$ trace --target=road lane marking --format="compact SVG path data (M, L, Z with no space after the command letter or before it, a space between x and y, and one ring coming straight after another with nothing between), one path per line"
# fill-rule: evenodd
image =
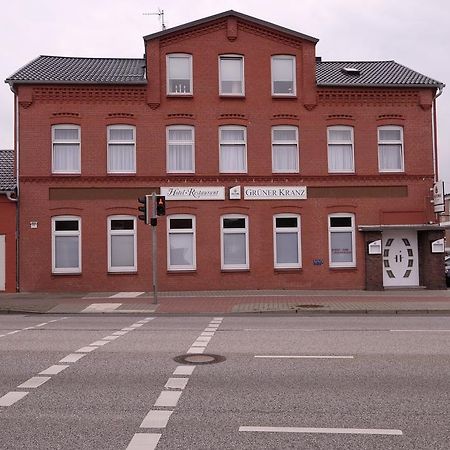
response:
M110 340L110 341L118 339L121 336L115 335L117 336L110 335L112 336L108 336L101 339L104 340Z
M196 366L194 365L190 365L192 366L176 366L178 367L174 370L173 375L191 375L193 372Z
M46 382L51 379L51 377L43 376L44 377L36 376L35 376L26 381L17 387L20 388L28 389L32 389L36 388L40 386Z
M205 332L213 332L217 331L217 328L207 327L206 329L205 327Z
M162 391L159 396L154 405L154 406L167 407L175 407L177 404L180 397L182 393L182 391Z
M211 336L199 336L196 340L196 341L201 342L209 342L211 340Z
M128 331L124 331L120 330L122 331L117 331L112 333L112 335L117 336L122 336L128 333Z
M379 435L403 435L402 430L390 429L368 429L346 428L313 428L291 427L273 427L251 426L241 426L238 431L249 432L266 432L289 433L309 433L332 434L356 434Z
M90 344L88 345L90 346L103 346L111 342L108 340L99 340L94 342Z
M173 412L173 410L150 410L149 412L142 422L139 428L165 428L167 425L169 419Z
M131 326L129 327L125 327L120 330L121 331L125 331L127 332L136 330L134 329L136 328L132 328Z
M134 328L138 328L143 326L145 324L141 323L137 323L133 324L129 327Z
M188 354L191 354L204 353L205 349L204 347L193 347L191 346L187 351Z
M448 329L393 329L388 331L392 332L450 332L450 330Z
M26 396L29 392L28 392L11 391L4 395L4 396L0 397L0 406L10 406L12 405Z
M283 359L353 359L354 357L355 356L349 355L344 355L340 356L336 355L255 355L254 358L260 358Z
M123 303L93 303L81 311L81 313L87 313L106 312L110 312L115 310L120 307Z
M151 450L155 449L162 434L152 433L136 433L133 437L126 449L127 450Z
M88 353L93 351L97 349L99 347L95 346L86 346L74 351L77 353Z
M169 378L165 385L166 390L167 389L178 389L183 390L186 386L189 379L190 378L183 377L185 378L180 377L178 378Z
M54 375L58 374L70 366L68 365L53 365L48 368L40 372L39 375Z
M41 323L37 325L36 326L36 327L40 327L44 326L48 324L48 322L44 322L46 323Z
M215 333L213 332L208 332L204 331L206 332L202 332L200 336L210 336L210 337L214 336Z
M113 295L109 296L109 298L134 298L139 296L145 293L146 292L120 292Z
M72 353L63 358L64 359L59 360L60 363L71 363L76 362L80 359L86 355L87 354L77 353Z

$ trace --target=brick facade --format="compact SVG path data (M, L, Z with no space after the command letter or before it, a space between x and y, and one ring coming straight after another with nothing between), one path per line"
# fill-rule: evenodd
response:
M107 220L110 215L137 216L137 196L168 186L219 186L227 189L236 186L307 186L307 200L231 200L211 201L167 201L167 215L184 214L196 216L196 269L188 271L169 271L167 267L167 217L160 219L157 227L159 288L163 290L253 289L383 289L382 264L380 255L367 255L367 243L380 234L358 232L360 225L424 224L435 221L430 202L430 189L434 181L432 118L431 110L435 88L417 86L408 88L317 86L315 75L315 42L230 15L177 31L160 33L145 38L147 85L16 83L20 120L21 221L20 226L20 278L22 291L151 291L151 228L137 221L137 270L129 273L108 273ZM82 269L80 274L52 274L52 216L75 216L81 218L81 243ZM229 271L221 270L221 215L240 214L248 217L249 269ZM274 269L273 215L289 213L300 216L301 268ZM81 129L81 175L52 175L52 125L75 124ZM107 173L107 126L119 124L130 125L136 129L136 174L112 175ZM353 267L330 268L328 218L333 213L354 214L355 262ZM166 126L187 125L195 128L195 173L167 173ZM226 125L244 126L247 138L247 173L219 173L219 127ZM298 127L299 173L272 173L271 130L277 125ZM354 173L328 173L327 128L335 125L352 127L354 134ZM379 174L377 128L385 125L395 125L403 128L404 172ZM170 54L190 54L193 62L193 95L179 96L166 94L166 57ZM244 55L245 96L219 96L218 55ZM297 95L290 97L271 96L271 55L295 55ZM419 233L421 283L428 287L440 288L442 283L435 273L439 262L424 251L428 233Z

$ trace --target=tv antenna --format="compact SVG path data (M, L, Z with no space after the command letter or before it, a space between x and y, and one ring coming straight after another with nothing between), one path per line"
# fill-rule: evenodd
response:
M159 8L158 7L158 12L152 13L143 13L143 15L155 15L159 16L159 19L161 23L162 30L164 31L166 28L164 20L164 10L162 10Z

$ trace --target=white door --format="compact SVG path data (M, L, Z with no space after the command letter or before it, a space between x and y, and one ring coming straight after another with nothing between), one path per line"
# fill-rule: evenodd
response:
M4 291L5 289L5 274L6 272L5 267L6 263L5 256L5 237L4 235L0 235L0 291Z
M396 230L394 231L383 231L383 237L382 241L383 247L383 283L385 287L413 287L419 285L419 275L418 264L419 266L417 239L417 232L408 230Z

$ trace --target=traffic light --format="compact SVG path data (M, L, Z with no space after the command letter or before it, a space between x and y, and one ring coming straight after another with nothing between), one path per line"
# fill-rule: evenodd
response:
M156 212L157 216L164 216L165 214L165 207L166 209L165 202L165 196L159 195L157 195L156 198Z
M139 206L138 209L142 214L139 214L138 217L139 220L144 220L145 224L149 224L150 222L150 218L151 206L150 201L151 197L150 195L146 195L146 196L138 198L138 202L142 204L142 206Z

